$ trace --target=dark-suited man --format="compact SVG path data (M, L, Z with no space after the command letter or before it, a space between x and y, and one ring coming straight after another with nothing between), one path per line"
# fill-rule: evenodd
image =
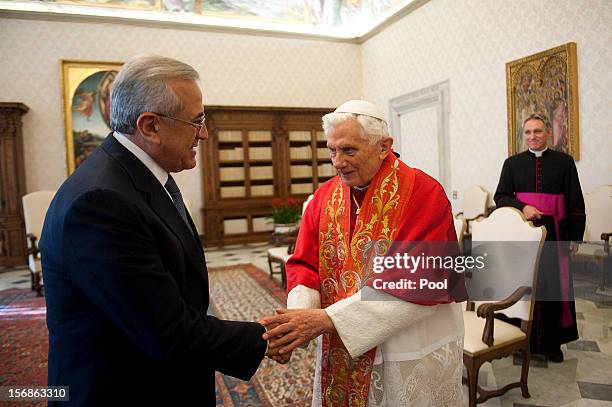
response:
M208 137L197 71L180 61L155 56L139 56L126 63L116 77L111 97L111 126L113 131L60 188L48 211L41 240L42 264L45 284L49 335L48 384L55 386L69 386L70 401L76 405L115 405L119 404L201 406L215 405L214 371L247 380L254 374L266 351L262 324L247 322L223 321L205 314L209 304L207 271L203 251L190 215L185 209L180 192L170 174L195 167L197 142Z

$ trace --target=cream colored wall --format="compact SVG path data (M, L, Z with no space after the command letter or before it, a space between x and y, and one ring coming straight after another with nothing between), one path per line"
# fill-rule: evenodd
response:
M25 146L27 190L56 189L66 179L66 161L60 87L60 59L70 59L100 61L124 61L137 53L155 53L180 59L192 65L201 73L205 104L228 105L323 107L334 107L346 100L358 97L360 92L360 45L335 42L172 29L150 28L116 24L57 22L0 18L0 101L19 101L30 107L30 111L23 117ZM194 209L202 207L201 172L199 168L180 173L176 178L186 198L190 200ZM199 211L193 210L197 226L201 225Z
M59 59L122 61L138 53L152 52L177 58L192 64L202 75L205 104L226 105L331 107L361 95L387 110L389 99L450 79L451 188L460 191L473 184L479 184L494 192L503 160L507 155L505 63L574 40L578 45L580 108L580 146L582 159L577 163L584 192L604 183L612 183L610 162L612 122L610 92L612 85L612 8L607 0L461 0L432 0L361 45L312 40L96 23L74 23L0 18L0 101L21 101L32 109L24 117L27 191L57 188L66 177L64 132L60 99ZM194 208L201 208L201 170L197 168L178 175L177 181ZM194 210L198 226L200 213ZM460 199L453 204L460 208Z
M612 183L612 98L612 5L609 0L432 0L363 44L363 96L388 110L390 99L446 80L450 80L450 95L451 181L452 189L460 191L473 184L479 184L494 193L503 161L507 156L507 131L505 63L526 56L572 41L577 43L578 53L580 134L581 159L577 164L583 190L587 192L604 183ZM457 210L461 205L461 196L453 204Z

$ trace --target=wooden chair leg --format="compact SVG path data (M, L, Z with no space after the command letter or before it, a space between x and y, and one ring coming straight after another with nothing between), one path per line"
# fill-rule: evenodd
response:
M523 398L530 398L530 394L528 390L528 377L530 361L530 354L529 343L527 343L526 348L522 350L523 356L522 366L521 373L521 390Z
M467 383L468 389L469 407L476 407L478 376L480 366L476 366L472 360L467 367Z
M268 261L270 272L270 279L273 279L273 271L271 258L269 254L268 255Z
M36 284L35 277L36 273L30 270L31 280L31 289L32 291L36 290Z
M43 286L41 282L42 278L42 272L38 272L37 274L36 281L36 290L38 298L43 296Z
M605 290L606 276L606 271L603 258L599 258L597 262L597 266L599 273L599 290L602 292L606 291Z
M280 266L281 268L281 282L282 288L286 289L286 279L285 264L283 263L282 262Z

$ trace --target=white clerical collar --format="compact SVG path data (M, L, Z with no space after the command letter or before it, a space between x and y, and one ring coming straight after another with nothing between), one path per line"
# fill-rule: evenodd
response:
M535 155L537 157L541 157L544 152L549 148L547 147L546 146L543 150L537 151L533 150L529 148L529 151Z
M157 163L143 150L123 134L119 132L115 131L113 134L117 141L141 161L151 172L160 183L163 187L166 183L168 179L168 172L166 171Z

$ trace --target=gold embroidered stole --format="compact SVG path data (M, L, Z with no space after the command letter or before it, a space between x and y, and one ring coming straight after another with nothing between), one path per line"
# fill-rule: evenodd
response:
M382 164L378 172L371 181L356 221L354 235L350 237L350 188L345 186L339 177L334 178L332 186L324 197L319 227L319 273L321 288L321 303L323 308L350 296L359 291L372 275L372 260L374 256L384 256L397 234L403 212L410 198L415 178L415 171L397 159L393 154L389 154ZM340 406L365 406L367 402L376 347L359 357L352 359L337 333L332 335L325 334L323 338L321 383L323 399L323 406L333 407Z

